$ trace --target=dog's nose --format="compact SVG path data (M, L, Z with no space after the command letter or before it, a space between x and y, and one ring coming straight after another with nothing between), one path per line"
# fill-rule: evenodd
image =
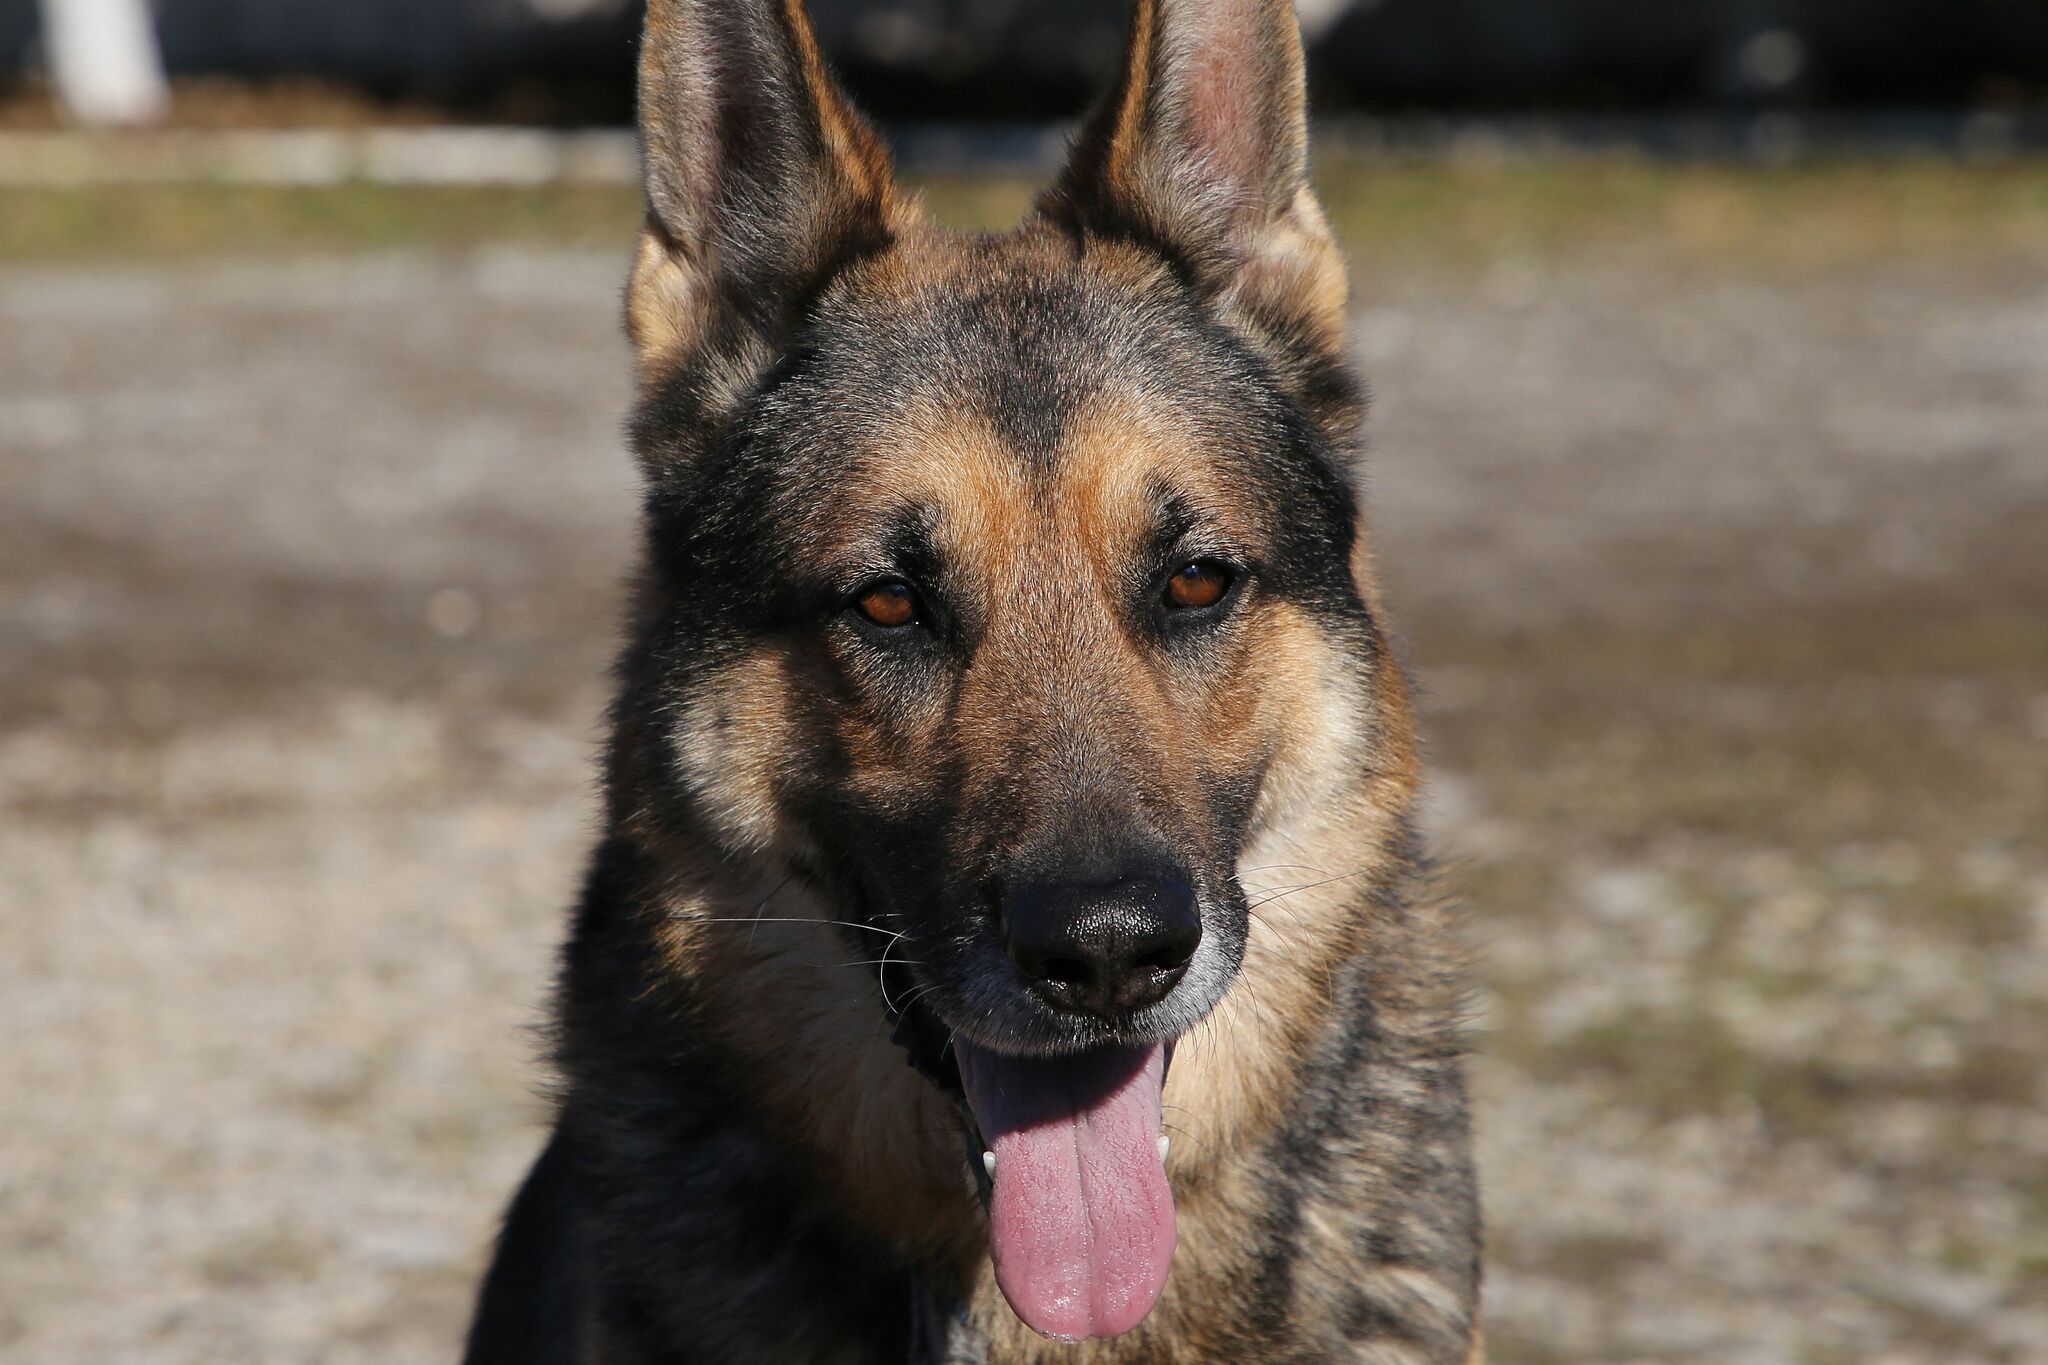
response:
M1161 1001L1179 981L1200 942L1202 930L1195 894L1185 878L1148 869L1097 880L1031 880L1010 888L1003 905L1008 952L1029 987L1056 1009L1110 1016L1136 1011Z

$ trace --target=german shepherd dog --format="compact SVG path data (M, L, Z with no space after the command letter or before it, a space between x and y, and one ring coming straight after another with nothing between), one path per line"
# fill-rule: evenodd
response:
M1416 836L1417 762L1408 691L1390 642L1351 467L1362 397L1343 357L1344 267L1307 181L1302 49L1291 0L1137 0L1122 75L1027 220L1006 235L949 235L894 183L882 144L831 81L798 0L652 0L639 68L648 211L627 293L640 393L632 430L645 484L644 546L608 751L606 823L564 957L555 1021L558 1109L553 1137L510 1210L469 1341L470 1362L1452 1362L1478 1360L1478 1212L1462 1076L1460 951Z

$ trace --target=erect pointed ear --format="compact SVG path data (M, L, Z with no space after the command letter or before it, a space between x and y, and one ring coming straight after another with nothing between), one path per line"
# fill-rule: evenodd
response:
M894 188L889 158L879 139L840 92L825 66L800 0L649 0L639 66L639 112L648 214L628 291L628 323L644 384L652 384L712 346L762 353L771 349L792 316L848 259L887 243L910 209ZM716 357L730 382L762 357L727 353Z
M1134 236L1166 252L1237 320L1275 341L1339 348L1346 287L1342 263L1308 182L1304 62L1294 0L1133 0L1129 47L1119 82L1077 138L1067 169L1041 200L1042 211L1081 230Z

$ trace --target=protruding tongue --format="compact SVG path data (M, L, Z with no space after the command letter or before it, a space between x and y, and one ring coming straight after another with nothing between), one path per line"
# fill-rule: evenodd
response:
M1165 1048L1108 1049L1071 1058L1033 1059L1002 1056L955 1038L965 1095L995 1156L990 1213L991 1253L998 1285L1021 1321L1044 1336L1062 1340L1115 1336L1131 1330L1151 1312L1164 1286L1176 1239L1175 1213L1159 1147Z

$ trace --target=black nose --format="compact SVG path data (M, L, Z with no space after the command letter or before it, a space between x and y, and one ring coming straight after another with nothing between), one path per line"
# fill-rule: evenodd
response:
M1008 951L1028 986L1056 1009L1107 1016L1136 1011L1162 1000L1181 978L1201 939L1201 923L1193 890L1184 877L1147 869L1090 880L1032 879L1010 887L1003 903Z

